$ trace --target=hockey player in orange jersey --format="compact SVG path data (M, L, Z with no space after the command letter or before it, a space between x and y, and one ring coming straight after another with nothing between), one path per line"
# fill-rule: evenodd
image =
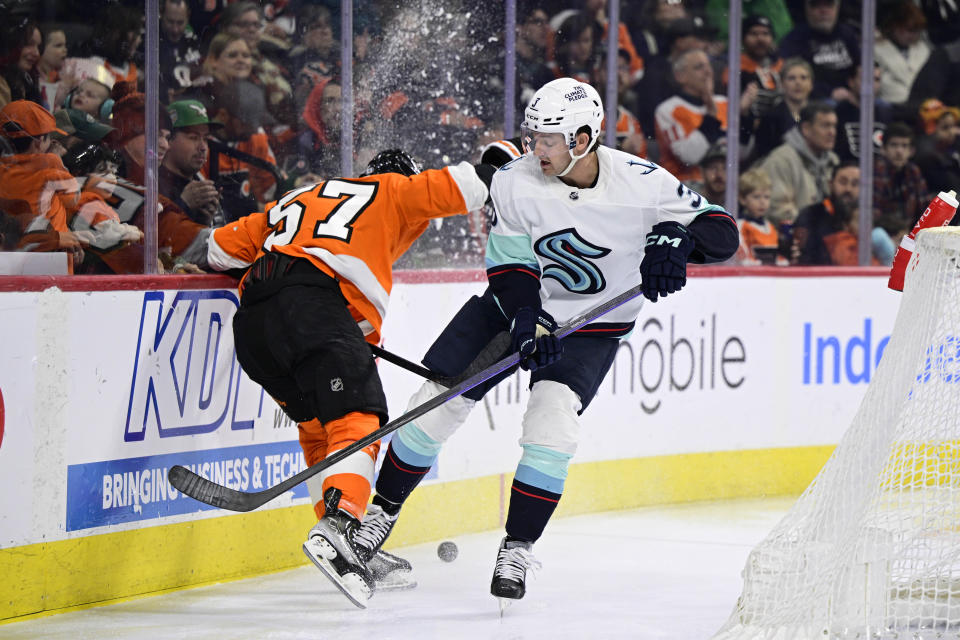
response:
M217 270L247 268L240 285L241 302L233 321L237 358L249 377L260 384L299 425L301 446L309 466L376 430L388 420L386 400L368 344L378 344L392 285L392 266L434 218L466 213L484 206L494 167L462 163L437 170L422 171L405 152L393 150L378 153L359 179L336 178L294 189L267 207L267 212L251 214L214 231L208 244L208 264ZM356 548L352 536L366 510L379 442L346 459L307 483L319 518L304 544L305 553L356 606L363 607L375 588L375 577L366 563L375 557Z

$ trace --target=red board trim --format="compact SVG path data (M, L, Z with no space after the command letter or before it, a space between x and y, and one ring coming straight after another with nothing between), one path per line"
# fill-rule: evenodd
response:
M56 286L63 291L82 292L129 290L184 290L207 289L235 289L238 282L228 276L211 274L207 275L188 275L54 276L0 276L0 292L19 292L40 291ZM775 277L798 278L843 277L877 277L889 275L889 267L752 267L718 266L713 267L691 266L688 273L693 278L714 277ZM396 271L393 282L409 284L475 282L486 282L486 273L481 269Z

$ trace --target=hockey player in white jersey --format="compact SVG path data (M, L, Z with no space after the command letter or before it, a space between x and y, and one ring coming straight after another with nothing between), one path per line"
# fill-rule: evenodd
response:
M674 176L652 162L598 144L604 110L596 89L568 77L545 84L531 99L521 131L524 155L501 166L494 176L490 193L496 213L486 249L487 291L468 300L431 347L422 362L447 377L460 374L497 333L510 330L513 350L522 354L521 367L531 370L529 398L521 425L521 454L512 487L505 533L495 561L491 591L503 603L524 597L526 570L537 565L531 546L541 535L562 494L568 466L579 441L579 417L591 401L615 357L620 339L632 330L644 301L639 297L561 341L549 333L558 325L642 282L645 297L652 301L680 290L686 282L686 264L723 261L733 255L740 242L736 223L727 212L683 186ZM515 370L510 370L399 429L393 438L376 483L376 494L355 539L358 545L376 550L389 535L403 503L433 464L444 442L464 421L478 399ZM415 407L445 389L427 381L409 401Z

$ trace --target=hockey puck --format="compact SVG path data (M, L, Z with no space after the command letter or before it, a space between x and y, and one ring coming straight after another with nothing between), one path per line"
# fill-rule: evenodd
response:
M438 557L445 562L452 562L458 557L458 549L455 543L448 541L444 541L438 546L437 553Z

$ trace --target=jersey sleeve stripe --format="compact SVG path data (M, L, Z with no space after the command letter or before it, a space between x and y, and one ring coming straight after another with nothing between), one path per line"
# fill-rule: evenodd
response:
M524 266L519 266L501 265L501 266L490 268L487 271L488 278L500 275L513 271L528 275L538 280L540 279L540 275L539 271L530 269Z
M219 271L249 267L251 263L243 260L238 259L231 255L220 246L216 241L216 234L211 233L208 240L207 255L207 262L210 267Z
M727 212L724 210L716 210L712 213L703 214L708 217L725 219L733 225L737 227L737 224L733 217Z
M325 249L318 247L303 247L303 251L311 254L327 265L337 274L355 285L363 295L375 308L381 319L385 317L389 301L389 294L377 279L375 275L363 260L354 256L343 254L335 254Z

